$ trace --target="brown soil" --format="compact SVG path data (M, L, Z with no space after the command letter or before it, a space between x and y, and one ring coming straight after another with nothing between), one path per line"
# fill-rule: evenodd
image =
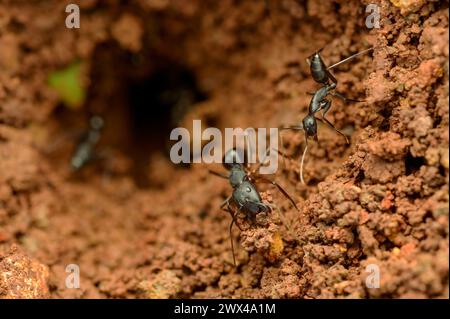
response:
M448 165L448 1L409 1L270 1L270 16L265 10L265 1L136 0L132 2L105 0L81 0L81 29L65 29L65 0L32 1L0 0L0 297L151 298L337 298L397 298L401 297L448 298ZM307 93L316 89L304 59L322 46L324 59L330 64L372 45L377 49L334 70L340 92L365 103L334 102L328 119L352 138L349 146L341 136L324 126L319 127L320 146L312 142L305 166L306 186L299 182L298 159L304 147L303 133L288 132L284 136L286 153L292 158L275 177L295 198L301 212L296 212L285 198L270 188L263 193L264 199L278 204L290 226L289 231L276 214L260 215L254 225L241 221L245 231L235 232L238 267L233 266L228 234L230 216L218 208L231 190L227 182L207 173L209 168L220 170L220 165L173 166L168 158L167 142L172 122L191 129L193 119L202 119L205 125L224 127L274 127L297 124L305 114L310 97ZM71 132L83 128L90 113L100 113L105 117L106 129L98 148L108 154L72 175L68 165L75 142ZM57 94L45 84L48 73L78 60L84 60L84 77L89 93L85 104L74 111L60 104ZM188 91L192 107L176 112L170 108L146 110L135 105L163 89ZM380 4L381 28L369 30L365 25L365 5L374 2ZM79 264L81 289L66 289L66 265ZM375 264L380 268L380 289L366 288L366 265Z

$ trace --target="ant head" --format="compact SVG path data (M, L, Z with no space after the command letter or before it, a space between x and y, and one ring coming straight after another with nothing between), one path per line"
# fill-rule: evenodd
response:
M317 122L316 118L312 115L308 114L303 120L303 127L308 138L309 137L314 137L316 140L317 136Z
M247 159L245 151L242 149L232 148L226 152L223 158L223 166L228 170L229 170L234 166L238 165L241 166L246 164L247 163Z
M102 129L104 125L104 121L102 117L98 116L92 116L89 121L90 123L91 128L95 130L100 130Z

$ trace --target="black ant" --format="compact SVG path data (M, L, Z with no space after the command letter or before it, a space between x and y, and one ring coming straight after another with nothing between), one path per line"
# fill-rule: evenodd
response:
M346 62L370 51L375 48L371 47L367 49L354 54L328 67L327 67L322 58L320 54L323 48L317 51L306 59L306 60L310 67L310 71L313 78L317 83L327 85L330 81L337 84L336 78L331 74L330 70L340 65L341 64Z
M102 117L97 115L94 115L89 118L89 128L82 130L77 129L66 134L60 136L47 146L44 148L39 148L46 154L51 154L57 150L67 139L78 137L78 142L71 156L69 163L71 171L75 172L79 171L95 158L95 149L100 139L104 125L104 121Z
M327 67L322 58L320 54L323 48L317 51L312 55L306 59L310 67L310 71L313 78L317 83L325 85L323 87L314 93L307 93L313 96L312 100L315 100L316 104L327 104L328 110L331 106L331 99L328 103L324 98L329 94L336 97L341 99L345 102L351 101L352 102L364 102L359 100L350 99L335 91L331 92L336 88L338 82L336 78L331 74L330 70L335 67L370 51L374 49L372 47L354 54L336 63L331 66ZM310 109L309 113L311 113L311 105L314 101L311 101L310 105Z
M349 141L346 135L337 129L325 116L329 110L331 106L331 99L326 99L326 96L331 93L328 92L336 87L335 82L331 84L326 85L317 91L316 92L311 100L308 110L308 114L304 117L300 125L296 126L281 127L280 130L305 130L305 148L301 158L300 169L300 178L302 183L305 184L303 176L303 168L304 160L308 147L308 138L313 138L318 144L319 142L317 132L317 120L324 122L327 124L346 139L347 144L349 144ZM314 115L318 112L322 110L322 118L319 118ZM280 135L281 141L283 137ZM282 146L285 143L281 142Z
M89 120L89 129L83 136L80 140L72 156L70 161L71 167L73 171L77 171L84 167L87 163L93 159L94 155L94 149L98 142L101 136L102 130L104 126L104 121L101 117L96 115L97 116L92 116Z
M373 46L371 48L364 50L353 55L328 67L324 63L320 55L321 49L316 52L307 59L313 79L318 83L323 84L323 86L314 93L309 93L313 95L309 105L308 113L303 119L301 124L297 126L283 127L279 130L285 130L289 129L296 130L305 130L305 141L306 145L301 158L300 169L300 178L302 183L305 184L303 176L303 166L304 160L308 147L308 138L311 137L317 142L319 142L317 134L317 120L324 122L330 126L334 130L346 139L348 145L349 141L346 135L337 129L335 127L325 116L331 107L332 100L327 98L328 95L334 96L340 98L345 102L349 101L354 102L362 102L364 101L350 99L335 91L337 84L337 80L331 73L329 70L337 66L373 49ZM322 116L321 118L315 117L315 114L321 110Z
M248 162L242 151L232 147L224 156L223 161L223 167L229 171L228 175L210 170L210 173L223 178L228 179L233 189L233 193L221 204L220 208L228 212L232 218L229 229L232 252L234 265L236 266L235 252L232 235L232 228L235 223L242 232L242 229L236 221L236 217L239 213L244 212L247 218L256 223L256 215L260 213L268 213L275 207L281 216L279 209L276 205L263 202L260 194L256 188L255 183L260 181L269 183L277 187L280 192L289 200L296 210L298 210L296 203L282 187L276 182L264 177L255 174L257 168L252 170L248 170Z

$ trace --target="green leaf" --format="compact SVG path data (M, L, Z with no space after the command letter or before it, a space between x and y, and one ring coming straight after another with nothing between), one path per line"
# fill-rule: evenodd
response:
M71 108L78 108L85 102L86 93L81 80L81 72L82 62L76 62L63 69L54 71L48 75L48 85L57 91L63 103L67 106Z

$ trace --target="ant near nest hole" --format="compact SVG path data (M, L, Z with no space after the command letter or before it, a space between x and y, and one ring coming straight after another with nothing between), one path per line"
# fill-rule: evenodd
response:
M276 204L264 203L259 192L254 184L261 182L270 184L276 187L290 202L298 212L298 207L292 198L277 182L255 173L257 170L265 161L260 162L255 169L250 169L246 158L243 151L232 147L224 156L223 161L223 166L230 173L224 174L210 170L209 172L215 175L228 180L233 190L232 194L225 199L220 208L228 212L232 218L229 228L229 232L234 266L236 266L236 260L233 240L232 235L232 228L235 223L242 232L242 230L235 217L241 213L245 213L246 217L254 223L256 222L256 215L260 213L269 213L275 208L282 219L281 211Z
M87 121L87 127L82 129L78 128L74 129L68 129L68 132L59 135L44 147L38 147L44 154L49 155L54 153L70 140L77 139L77 141L70 157L68 165L71 173L75 173L81 170L96 158L98 158L96 148L102 136L105 123L105 121L103 117L99 115L90 115Z
M42 147L38 145L35 146L44 154L53 159L59 158L63 158L63 163L64 175L71 180L92 180L91 174L95 170L100 169L103 184L107 184L110 177L114 174L123 174L128 172L129 166L129 162L122 157L120 153L116 151L112 148L104 145L99 145L103 138L106 122L103 116L99 114L89 114L86 120L85 128L78 127L64 126L68 127L66 132L55 134L53 140ZM70 155L61 155L67 151L70 143Z
M104 119L97 115L90 117L89 122L89 127L80 139L70 160L70 163L72 171L78 171L94 158L94 150L100 139L104 125Z
M295 126L290 126L280 127L280 131L287 130L303 130L305 133L305 148L302 155L300 163L300 181L305 184L303 173L304 160L308 149L308 139L312 138L319 144L318 133L318 129L317 120L326 124L339 134L345 138L347 144L350 144L347 136L336 128L326 117L327 112L330 110L332 103L331 97L337 97L346 102L365 102L360 100L350 99L336 91L338 81L330 71L333 68L370 51L375 48L372 47L354 54L330 66L325 64L320 54L322 50L322 48L306 59L310 67L310 72L315 82L323 85L315 93L309 93L312 97L308 109L308 113L299 125ZM315 116L317 112L321 112L321 119ZM280 134L281 144L283 145L282 135Z

